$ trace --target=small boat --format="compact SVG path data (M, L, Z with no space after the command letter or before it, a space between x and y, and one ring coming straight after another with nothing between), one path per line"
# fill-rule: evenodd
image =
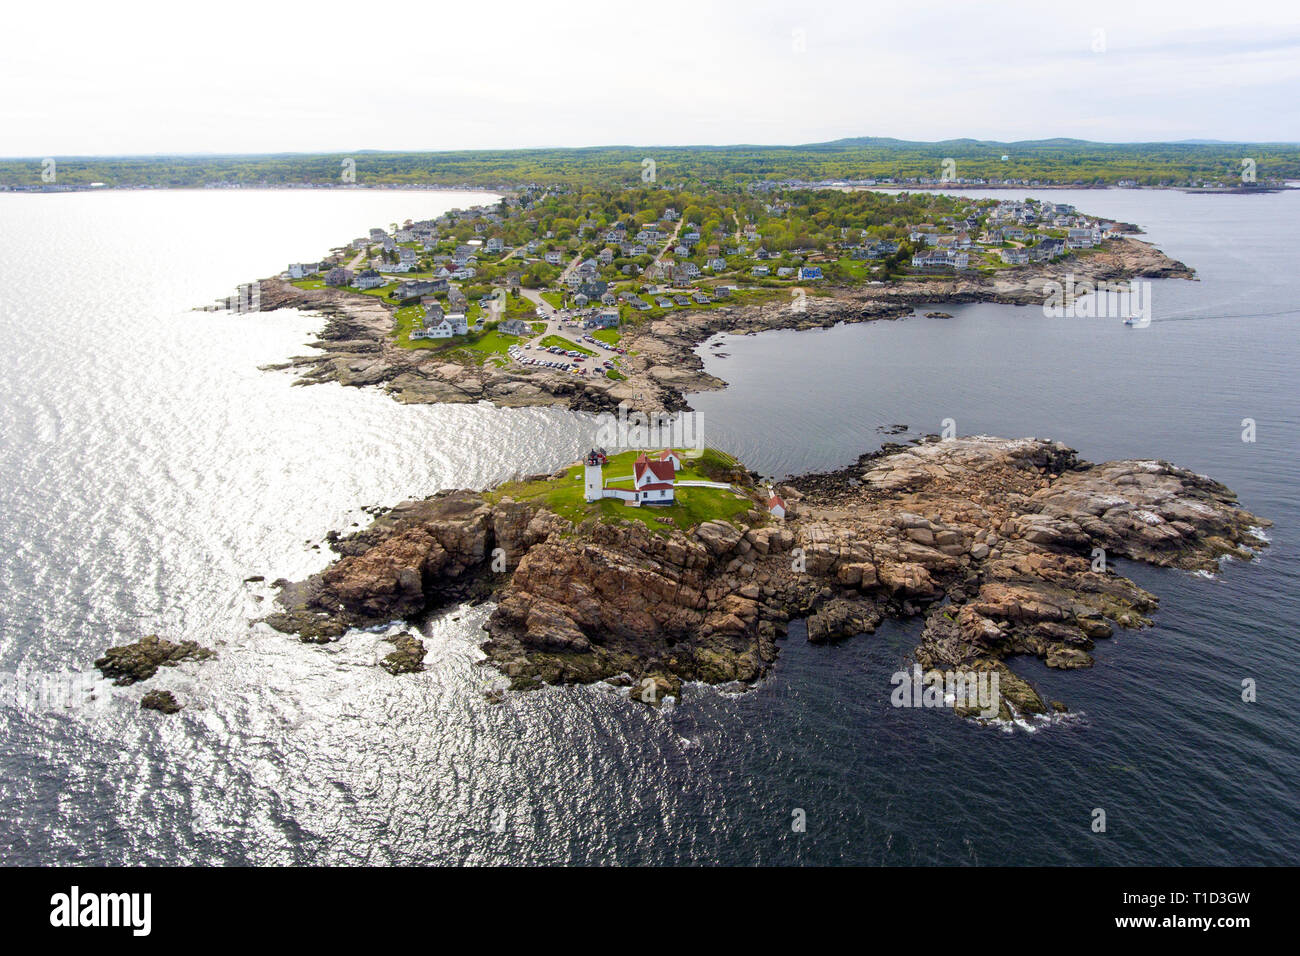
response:
M1137 322L1137 317L1133 316L1129 316L1123 320L1123 325L1130 327L1136 326Z

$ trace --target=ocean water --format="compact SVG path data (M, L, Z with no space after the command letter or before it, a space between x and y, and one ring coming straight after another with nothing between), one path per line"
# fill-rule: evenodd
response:
M983 729L935 712L891 708L889 675L907 664L920 621L902 621L830 648L809 646L796 623L769 680L743 696L692 686L678 705L654 712L599 688L553 688L488 704L479 629L490 608L453 608L424 625L427 670L395 679L377 667L383 634L355 632L329 647L306 646L257 624L273 593L247 577L302 577L328 562L322 535L366 520L361 509L448 487L478 487L568 461L591 432L590 418L558 410L401 406L373 390L294 386L290 374L257 369L303 351L321 319L292 312L246 315L192 311L243 282L395 219L421 218L483 197L433 192L205 191L0 195L0 665L12 688L0 711L0 860L10 863L490 863L1247 864L1300 862L1296 544L1300 515L1294 470L1300 282L1289 243L1300 194L1248 197L1121 191L1050 194L1086 210L1143 224L1156 244L1200 270L1200 282L1155 282L1152 326L1127 330L1114 320L1045 319L1038 310L978 305L945 308L955 316L736 338L703 352L731 389L692 397L708 438L773 476L845 464L886 439L877 427L898 422L924 433L952 417L959 431L1058 437L1088 457L1161 456L1226 481L1249 508L1275 521L1272 548L1257 563L1228 565L1216 579L1132 566L1122 569L1162 598L1155 628L1102 642L1094 670L1055 673L1029 659L1012 665L1076 713L1033 729ZM215 647L217 659L163 671L145 686L73 691L70 705L12 689L93 679L90 663L107 646L154 632ZM144 687L171 688L186 706L172 718L137 709ZM1242 418L1256 420L1257 441L1241 442ZM1242 680L1257 681L1258 701L1242 703ZM1107 832L1091 832L1093 809L1106 809Z

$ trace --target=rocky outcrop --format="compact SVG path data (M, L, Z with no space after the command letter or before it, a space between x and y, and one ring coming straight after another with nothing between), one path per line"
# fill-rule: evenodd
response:
M350 628L407 619L455 600L494 593L499 603L487 621L486 655L516 686L629 679L657 699L687 679L716 683L757 680L770 667L791 617L807 618L808 640L818 644L872 631L885 616L926 616L915 660L925 669L997 672L1004 716L1046 713L1050 706L1004 662L1027 653L1060 670L1092 666L1093 645L1119 628L1146 626L1157 598L1115 572L1106 560L1120 556L1172 568L1209 571L1224 555L1247 558L1266 542L1254 530L1267 523L1240 508L1227 487L1161 461L1083 462L1065 445L1045 440L975 437L886 447L844 470L793 479L780 489L788 504L787 521L775 523L756 507L741 521L704 521L688 531L654 530L642 522L591 519L577 526L543 509L467 492L450 493L396 507L362 532L333 542L341 559L308 581L285 587L271 625L311 640L330 640Z
M214 656L212 651L192 641L172 642L151 634L131 644L111 647L93 665L117 685L128 685L151 678L161 666L173 667L184 661L201 661Z

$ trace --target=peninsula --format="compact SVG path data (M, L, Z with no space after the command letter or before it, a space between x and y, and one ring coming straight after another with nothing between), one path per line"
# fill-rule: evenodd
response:
M1017 655L1034 655L1055 669L1089 667L1095 641L1148 624L1158 599L1115 571L1110 559L1126 558L1164 567L1213 572L1225 558L1248 559L1267 543L1259 529L1269 523L1244 510L1224 485L1160 460L1087 463L1057 441L976 436L887 446L840 471L804 476L767 489L736 460L717 450L593 453L573 465L484 492L451 491L399 505L354 534L330 537L338 560L303 582L278 581L280 607L267 622L310 643L335 641L351 628L410 622L465 600L493 599L484 662L507 675L515 689L603 681L637 687L640 699L654 702L679 693L682 681L751 684L769 671L791 620L805 619L808 640L821 643L870 632L886 617L924 617L914 661L925 668L998 673L997 711L1003 718L1050 713L1067 705L1047 701L1005 663ZM424 650L417 633L398 636L389 670L418 669Z
M378 386L404 403L490 402L502 406L560 405L579 410L680 410L691 392L725 388L725 382L705 372L696 348L713 334L818 327L907 316L916 305L981 301L1043 306L1051 287L1106 288L1141 278L1193 278L1192 270L1130 235L1137 227L1085 214L1070 205L1029 200L975 200L938 194L802 189L716 191L655 189L587 190L559 186L522 189L491 206L452 211L439 218L375 228L316 262L292 263L284 273L257 283L257 309L302 308L328 317L313 353L270 367L297 371L301 384L333 381L352 386Z

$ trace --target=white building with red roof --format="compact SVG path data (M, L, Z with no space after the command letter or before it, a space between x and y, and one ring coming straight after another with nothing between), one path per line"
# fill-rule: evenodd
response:
M673 449L669 448L659 451L656 457L658 461L667 461L671 463L675 471L682 471L683 465L680 455Z
M635 460L633 477L634 489L640 494L637 504L672 504L675 499L675 468L672 460L651 460L643 453Z
M622 500L625 504L636 507L643 505L670 505L675 503L675 470L672 460L650 460L644 452L635 460L631 488L616 488L606 486L603 476L604 456L593 450L584 460L584 498L588 503L607 498Z
M769 512L776 518L784 519L786 515L786 504L782 498L776 494L772 494L768 500L767 505Z

